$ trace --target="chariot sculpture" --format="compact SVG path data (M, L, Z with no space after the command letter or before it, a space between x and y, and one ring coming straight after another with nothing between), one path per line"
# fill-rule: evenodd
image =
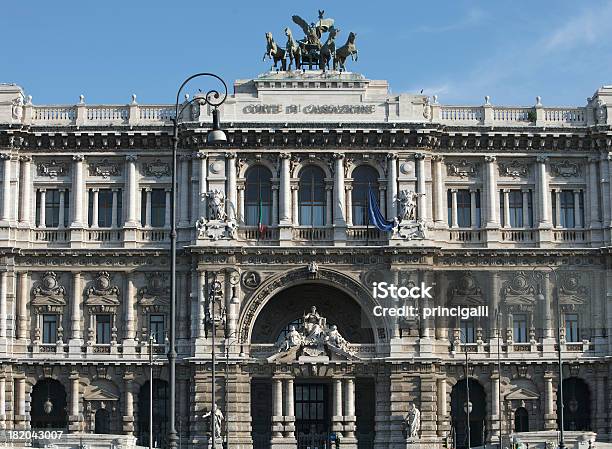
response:
M285 48L280 47L274 40L271 32L266 33L267 48L263 59L272 59L274 63L271 70L279 70L278 65L282 71L294 69L298 70L307 68L325 70L330 69L330 61L334 70L346 71L346 61L349 57L356 62L358 58L358 51L355 44L356 33L350 32L345 44L337 49L335 40L341 29L334 28L334 19L324 17L324 11L319 9L317 22L309 23L298 15L292 15L293 22L299 26L305 34L302 40L295 40L291 29L287 26L283 31L287 37Z

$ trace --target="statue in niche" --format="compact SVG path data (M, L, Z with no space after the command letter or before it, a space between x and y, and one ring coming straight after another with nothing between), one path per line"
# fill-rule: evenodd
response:
M208 206L209 220L217 220L222 221L226 219L225 204L225 197L224 192L219 189L215 189L210 191L206 194L208 201Z
M217 440L221 439L221 433L224 416L221 411L216 404L214 404L212 410L207 412L202 418L206 420L209 436L212 436L212 426L213 428L212 421L214 418L214 439Z
M420 416L420 412L416 406L412 403L409 408L408 414L405 419L405 423L407 438L417 439L419 438L420 424L421 419Z

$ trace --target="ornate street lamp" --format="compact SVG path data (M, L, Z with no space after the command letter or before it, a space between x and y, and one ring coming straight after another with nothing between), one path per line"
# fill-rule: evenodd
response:
M43 405L44 412L48 415L51 414L51 413L53 409L53 404L50 399L51 398L47 398Z
M209 105L213 107L213 127L206 138L209 145L227 142L226 134L220 129L218 107L225 102L228 93L226 83L218 76L212 73L202 72L188 77L180 86L176 94L175 113L173 118L172 153L172 167L171 206L170 217L171 221L170 242L170 267L171 275L169 344L168 356L169 368L170 400L168 437L169 449L177 449L177 435L175 421L176 383L176 259L176 243L177 239L176 222L177 159L179 136L179 122L183 111L192 104L197 102L200 106ZM214 89L208 91L205 95L195 97L190 100L180 104L180 96L185 86L192 80L199 77L210 77L216 79L222 84L224 89L222 93Z

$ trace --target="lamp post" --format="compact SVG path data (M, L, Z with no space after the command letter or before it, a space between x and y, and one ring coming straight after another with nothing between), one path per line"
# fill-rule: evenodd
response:
M501 313L499 309L496 309L496 317L497 339L497 359L498 381L498 411L499 433L499 449L502 449L502 405L501 382L502 371L501 368L501 330L500 323Z
M470 416L473 406L473 405L470 401L469 378L469 356L467 344L467 336L460 327L458 330L463 337L465 341L465 346L464 350L465 356L465 361L464 366L466 386L466 402L464 406L464 410L467 416L466 425L467 437L468 449L471 448L471 439Z
M168 437L169 449L177 449L177 435L175 422L176 382L176 257L176 244L177 240L176 219L177 164L177 157L179 138L179 123L182 112L189 106L195 102L203 106L207 104L213 107L213 126L207 137L207 143L212 144L227 142L227 137L220 127L218 108L227 99L227 85L220 77L211 73L203 72L192 75L183 81L176 94L175 113L172 121L173 125L172 142L172 171L171 202L170 219L171 223L170 238L170 269L171 273L170 290L170 311L169 348L167 356L169 365L170 401ZM210 90L203 96L195 97L181 105L179 103L182 90L191 80L200 77L213 77L222 84L224 89L223 94L216 90Z
M149 449L153 449L153 384L153 351L154 335L151 333L149 337L149 384L150 382L149 389Z
M205 287L207 310L206 325L210 323L211 329L211 359L212 367L211 371L212 383L211 400L212 404L210 412L210 421L211 425L210 430L212 441L211 448L214 449L216 448L216 400L216 358L215 341L216 327L215 304L216 296L221 290L221 285L217 278L216 272L213 275L213 279L209 289L208 272L205 272Z
M561 314L560 299L558 293L558 275L556 269L553 267L548 265L543 268L547 268L554 278L554 286L552 289L554 303L555 302L557 318L557 348L559 384L558 389L559 409L558 407L560 432L559 445L559 449L565 449L564 436L564 407L563 384L563 365L562 358L561 335ZM541 278L541 274L537 274L538 277ZM543 296L541 292L539 296Z
M228 392L229 382L229 350L232 344L236 343L237 341L235 338L233 342L230 342L231 336L236 337L236 332L231 332L225 339L225 442L224 449L228 449L229 445L229 396Z

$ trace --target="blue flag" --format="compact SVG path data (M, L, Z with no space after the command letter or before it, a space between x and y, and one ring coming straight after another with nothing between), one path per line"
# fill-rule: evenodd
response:
M393 231L394 225L394 220L389 221L385 219L380 210L374 191L369 186L368 193L369 200L368 203L368 213L370 221L376 228L382 231L389 232Z

